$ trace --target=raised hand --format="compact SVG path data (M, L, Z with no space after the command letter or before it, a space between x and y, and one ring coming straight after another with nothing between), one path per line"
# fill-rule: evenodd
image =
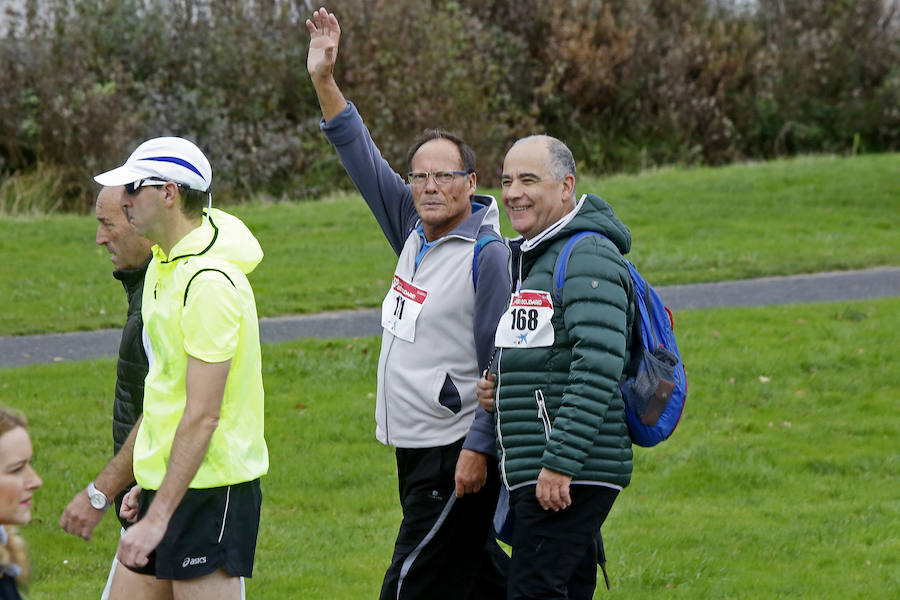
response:
M338 53L338 48L341 31L337 19L333 13L330 13L323 7L314 12L311 19L306 20L306 26L310 34L310 42L307 61L307 68L310 75L313 79L332 76Z

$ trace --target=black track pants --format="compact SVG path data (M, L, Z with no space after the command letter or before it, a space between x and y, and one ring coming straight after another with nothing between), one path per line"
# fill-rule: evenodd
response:
M456 498L454 477L456 464L462 445L461 440L451 445L434 448L396 450L400 499L403 511L403 518L395 545L392 562L386 573L380 596L381 600L501 600L505 597L506 571L508 567L508 558L493 537L492 519L499 491L499 477L495 458L488 458L488 482L478 493Z
M570 490L572 504L566 509L556 512L542 509L535 496L535 484L512 491L510 501L514 516L513 550L509 573L508 600L590 600L593 596L597 579L597 547L596 537L618 494L618 490L601 486L585 485L571 485Z

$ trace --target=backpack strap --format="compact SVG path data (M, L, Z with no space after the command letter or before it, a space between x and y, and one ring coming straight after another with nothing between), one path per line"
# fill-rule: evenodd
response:
M598 232L590 231L581 231L571 236L558 256L555 265L553 275L553 284L554 298L558 303L562 304L562 294L568 260L575 244L584 237L592 235L598 235L604 237L608 237Z
M477 291L477 274L478 272L477 265L479 254L483 247L492 242L502 242L502 239L495 234L488 234L478 239L475 244L473 252L472 272L473 286Z
M581 231L571 236L558 256L553 273L553 284L554 298L557 303L562 304L562 293L565 281L567 263L575 244L584 237L591 235L597 235L610 239L602 233L591 231ZM642 347L642 333L639 300L635 292L634 303L635 316L632 329L631 357L626 362L622 377L636 374L641 355L638 349ZM633 281L634 281L633 266L630 262L626 261ZM645 294L649 295L649 291L645 289Z

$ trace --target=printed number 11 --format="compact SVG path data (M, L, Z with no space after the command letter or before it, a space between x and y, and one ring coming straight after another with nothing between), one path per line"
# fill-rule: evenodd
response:
M396 298L396 305L393 315L399 319L402 319L402 315L405 304L405 298L398 296Z

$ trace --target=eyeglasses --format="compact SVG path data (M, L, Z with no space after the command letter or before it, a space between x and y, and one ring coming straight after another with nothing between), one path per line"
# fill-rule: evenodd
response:
M410 184L414 186L421 186L425 185L431 176L438 185L445 185L451 183L455 176L464 176L470 174L467 171L455 170L453 171L436 171L432 172L412 171L407 174L407 178Z
M132 183L125 184L125 190L127 194L132 195L136 194L141 187L160 187L168 183L168 181L155 178L146 178ZM175 182L172 182L182 189L188 189L187 185Z

